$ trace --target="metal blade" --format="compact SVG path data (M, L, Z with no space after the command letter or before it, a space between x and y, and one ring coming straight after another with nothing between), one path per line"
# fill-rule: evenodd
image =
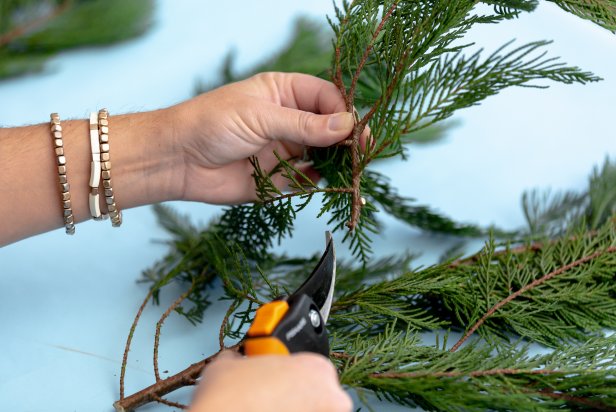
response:
M334 291L336 272L336 261L334 245L331 233L327 230L326 235L326 249L317 265L307 280L294 292L292 296L297 296L305 294L311 297L320 310L321 315L326 323L327 322L332 304Z

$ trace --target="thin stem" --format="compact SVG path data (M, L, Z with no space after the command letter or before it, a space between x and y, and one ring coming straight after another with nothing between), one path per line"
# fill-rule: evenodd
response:
M395 1L392 5L389 10L385 14L376 29L368 45L365 50L352 79L348 94L352 100L354 97L355 89L360 76L362 70L368 59L370 53L378 36L383 28L386 22L391 16L396 7L397 7L398 1Z
M545 246L541 243L533 243L529 245L523 245L512 248L500 250L493 253L492 257L497 257L502 255L515 254L519 254L527 252L534 252L541 251ZM449 264L449 268L456 268L460 266L472 264L477 262L481 258L481 254L477 253L469 257L456 260Z
M573 268L581 265L607 253L612 253L616 252L616 246L613 246L606 249L597 251L559 268L528 284L499 302L487 311L460 339L449 351L454 352L485 322L485 321L497 311L504 306L524 293Z
M455 371L447 372L410 372L404 373L388 372L371 374L370 377L377 378L409 378L432 377L438 378L445 377L447 378L452 377L478 377L500 375L536 375L559 374L566 374L567 372L554 370L542 369L529 370L523 369L491 369L489 370L482 370L466 372Z
M229 307L227 311L221 324L221 326L219 330L219 346L221 351L225 349L224 340L225 335L224 332L227 325L229 321L229 319L233 312L238 306L239 305L238 301L234 301Z
M320 188L318 189L314 189L298 192L294 192L286 194L281 195L261 202L259 202L263 204L267 204L293 197L297 196L306 195L311 195L317 193L351 193L354 191L350 188Z
M160 397L156 395L153 395L153 399L157 402L171 407L174 407L185 410L189 408L188 405L186 405L168 400Z
M134 319L129 332L126 343L121 367L120 382L120 400L124 399L124 386L125 376L128 358L128 354L130 349L131 342L139 320L146 306L154 291L154 289L150 289L144 300L141 305Z
M203 369L213 361L221 352L218 352L190 366L178 373L165 379L161 380L150 386L125 398L119 400L114 403L114 408L119 412L128 412L148 403L153 402L162 397L182 387L193 385L195 381L200 375ZM240 346L239 343L227 349L238 352Z
M543 389L538 392L540 395L548 397L553 399L564 400L567 402L574 403L592 408L592 410L612 412L616 412L616 408L612 406L603 404L603 403L592 401L592 400L574 396L564 393L558 393L554 392L550 389Z
M162 315L156 325L156 328L154 341L153 360L153 364L155 377L157 382L161 380L159 373L158 362L158 358L160 335L162 326L167 317L190 295L194 289L196 283L193 281L191 287L176 300Z
M352 135L352 143L350 148L352 165L352 191L351 217L347 225L350 230L354 230L359 221L362 206L363 206L361 198L361 189L360 189L362 170L360 163L360 151L359 138L363 130L359 125L356 125Z
M346 104L348 111L349 109L349 102L344 83L342 78L341 63L341 52L340 47L338 44L335 49L335 61L334 66L335 70L333 76L333 82L336 86L340 92Z

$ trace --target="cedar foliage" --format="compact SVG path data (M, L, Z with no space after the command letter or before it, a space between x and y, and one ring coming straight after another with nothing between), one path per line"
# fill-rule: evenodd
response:
M299 174L292 159L281 159L274 170L263 170L253 161L259 201L226 209L220 219L206 227L198 227L166 206L155 206L160 222L171 234L169 254L144 273L154 298L171 282L187 285L185 294L171 307L192 322L199 322L209 303L211 287L221 286L230 306L220 329L221 350L240 341L258 305L294 289L315 265L317 257L294 257L272 254L271 247L280 237L292 236L294 218L310 202L318 202L332 229L343 232L355 259L339 263L336 297L328 327L332 335L332 359L338 367L343 384L356 390L363 400L370 394L404 405L444 411L477 410L616 410L616 381L613 366L616 355L616 336L606 331L616 329L616 288L614 281L616 262L616 164L609 160L592 174L586 191L549 194L534 191L524 195L524 209L529 227L507 237L490 237L482 250L470 256L450 259L426 268L411 268L411 256L373 257L370 246L371 234L378 229L377 209L390 214L406 223L426 230L461 236L485 235L486 229L458 223L400 196L385 177L370 169L371 162L394 157L403 158L414 135L440 125L455 112L474 105L510 86L546 87L546 81L581 84L600 80L597 76L548 56L549 42L508 43L490 53L473 51L463 38L473 25L497 23L535 9L537 1L484 1L493 8L478 8L475 0L378 1L366 0L343 3L329 20L333 35L329 69L319 66L321 54L301 62L312 73L328 77L337 85L351 112L356 107L357 126L345 144L323 149L311 148L308 154L325 180L321 185ZM613 31L616 23L616 2L608 0L554 1L561 8ZM191 369L152 385L153 396L144 396L141 402L156 401L178 406L161 398L176 387L165 389L166 381L180 377L190 384L197 375ZM292 179L291 193L281 193L271 182L271 173L280 172ZM375 143L362 152L357 140L365 127L369 125ZM222 80L238 79L228 58ZM299 28L292 43L306 44L306 26ZM530 344L546 347L543 355L530 355ZM290 46L276 57L282 60L298 51ZM436 342L426 342L425 332L436 333ZM123 390L116 407L126 405Z

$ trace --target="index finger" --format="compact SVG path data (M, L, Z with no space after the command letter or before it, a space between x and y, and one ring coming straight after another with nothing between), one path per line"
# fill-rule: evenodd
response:
M314 76L298 73L273 73L272 79L276 85L281 105L285 107L292 108L319 114L328 114L342 112L346 111L346 105L344 100L337 87L329 81Z

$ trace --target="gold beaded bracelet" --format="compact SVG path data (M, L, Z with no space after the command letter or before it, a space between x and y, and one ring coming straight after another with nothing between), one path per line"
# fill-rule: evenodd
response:
M109 137L109 117L107 109L101 109L98 113L98 125L100 149L100 154L101 174L103 182L103 188L110 219L113 227L119 227L122 223L122 214L116 205L112 186L111 173L111 169Z
M51 134L54 145L55 154L57 159L57 165L59 176L59 182L62 206L63 210L63 218L65 229L67 234L72 235L75 233L74 217L72 211L70 192L70 186L68 182L67 173L66 158L64 153L64 149L62 135L62 129L59 116L57 113L51 113L50 117L51 121Z

